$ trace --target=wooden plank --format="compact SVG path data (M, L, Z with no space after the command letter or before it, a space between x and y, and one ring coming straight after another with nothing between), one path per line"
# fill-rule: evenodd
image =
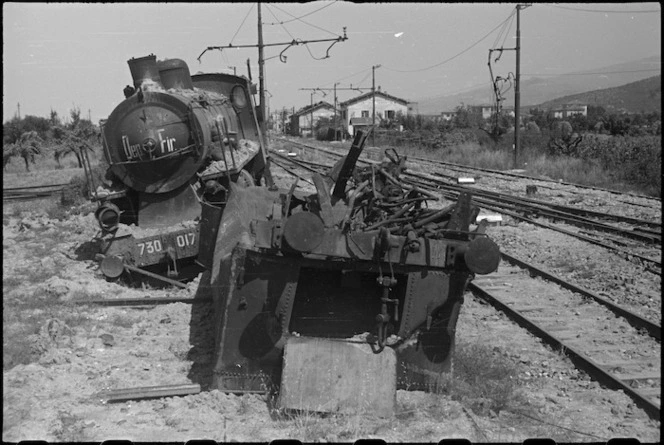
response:
M627 381L642 380L646 380L661 381L661 373L655 374L627 374L615 372L616 376L622 380Z
M108 402L113 402L154 398L181 396L201 393L201 388L199 384L176 384L174 385L166 385L147 387L139 387L118 389L100 393L97 395Z
M651 388L638 388L638 391L644 395L649 397L658 396L660 396L657 398L661 398L661 394L662 388L660 387L655 387Z
M309 337L292 337L287 340L284 351L284 359L282 379L278 404L280 408L322 412L335 412L347 414L365 413L385 417L394 416L396 401L396 355L391 348L385 348L381 353L375 354L367 343L352 343L344 341Z

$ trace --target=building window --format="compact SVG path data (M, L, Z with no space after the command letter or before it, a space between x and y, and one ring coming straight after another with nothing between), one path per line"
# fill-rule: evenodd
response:
M393 110L386 110L386 115L387 119L394 119L395 117L395 111Z
M361 118L362 117L369 117L369 111L367 110L362 110Z

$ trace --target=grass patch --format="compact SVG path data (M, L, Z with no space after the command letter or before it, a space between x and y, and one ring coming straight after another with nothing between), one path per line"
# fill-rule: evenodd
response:
M403 137L378 139L376 144L384 148L393 146L400 155L423 157L473 167L497 170L524 169L529 176L544 177L584 185L661 197L661 136L610 137L599 139L591 134L584 134L582 143L567 156L547 148L550 135L546 132L539 134L523 133L516 167L514 163L513 135L504 135L496 144L481 132L453 130L434 133L423 131L409 136L404 132Z
M58 424L52 433L58 441L65 442L77 442L86 441L90 439L85 432L84 418L77 415L73 415L66 411L62 410L58 412Z
M518 392L518 367L514 362L486 346L478 344L460 344L456 349L454 356L453 372L445 376L442 380L438 392L449 394L453 400L457 400L478 415L486 415L492 412L496 414L503 410L520 403L521 398Z
M62 325L67 326L63 329L70 334L72 328L81 327L86 328L92 321L89 309L71 302L63 302L43 288L38 287L26 292L12 292L3 298L3 370L7 370L19 365L37 362L46 351L42 330L52 320L57 320ZM3 279L3 288L7 294L13 290L20 289L24 280L11 280ZM13 285L9 288L8 283Z
M36 350L34 346L33 336L36 334L34 326L26 324L14 325L10 326L5 319L3 313L3 370L7 370L19 365L24 365L38 361L41 355L40 351Z

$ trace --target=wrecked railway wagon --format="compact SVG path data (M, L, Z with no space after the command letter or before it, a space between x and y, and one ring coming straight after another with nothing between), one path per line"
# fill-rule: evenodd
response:
M217 73L191 75L186 63L179 59L157 60L154 55L128 60L133 82L124 89L125 98L100 125L105 159L109 166L102 184L95 184L93 176L88 175L94 200L100 204L95 214L102 231L100 238L103 256L100 268L108 278L116 278L128 270L167 280L173 284L181 284L162 276L181 279L181 267L194 264L200 245L198 222L203 217L218 218L228 198L231 183L243 186L258 184L269 172L266 168L266 151L251 93L253 85L247 77ZM203 203L209 211L202 216Z
M219 225L201 227L202 236L216 239L215 247L198 259L211 269L211 283L214 300L216 331L216 357L212 386L223 391L262 390L267 382L281 384L281 395L299 385L308 385L313 392L327 384L319 380L330 372L325 352L341 348L326 348L327 341L337 341L359 346L370 355L393 354L397 360L383 362L393 369L400 388L428 389L441 373L450 369L457 319L467 284L475 274L487 274L497 270L500 254L497 245L484 234L484 226L473 225L479 210L465 193L454 203L433 211L426 205L437 197L398 179L406 160L391 152L383 163L364 168L354 167L367 135L359 131L349 152L326 174L313 173L316 195L297 193L294 185L288 190L272 190L260 187L234 188ZM289 375L291 387L284 387L290 357L303 368ZM343 379L344 368L333 371L332 380ZM295 394L292 400L307 398L307 394ZM318 383L308 384L305 379L318 379ZM309 355L308 361L292 354Z

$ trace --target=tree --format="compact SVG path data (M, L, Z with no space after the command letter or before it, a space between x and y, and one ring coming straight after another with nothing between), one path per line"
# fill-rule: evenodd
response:
M456 128L482 128L484 121L481 112L469 106L465 106L462 102L462 104L455 108L454 124Z
M74 130L61 127L53 127L52 132L55 144L54 157L59 167L61 164L61 159L71 154L75 155L77 159L79 168L83 168L83 151L87 150L93 153L93 149L89 141L89 136L84 129L78 129Z
M3 145L3 168L4 170L12 157L19 156L23 158L26 166L26 171L30 171L29 163L35 164L35 155L41 154L43 141L36 131L23 132L16 142Z
M551 132L548 145L549 149L552 154L563 154L568 155L572 154L583 138L573 131L572 125L566 121L555 121L551 126Z
M60 125L52 126L51 133L55 146L54 157L58 165L61 166L61 159L71 154L75 155L77 159L79 168L83 168L83 161L84 151L88 151L93 152L93 143L99 136L99 132L91 121L86 119L81 118L80 108L74 107L70 112L71 122L64 126ZM56 114L53 110L50 115L53 121L59 121Z

